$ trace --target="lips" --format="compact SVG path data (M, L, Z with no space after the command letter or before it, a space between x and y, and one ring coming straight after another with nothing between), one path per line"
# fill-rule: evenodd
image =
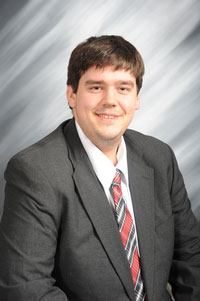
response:
M113 114L109 113L110 114L106 113L108 114L102 113L96 113L97 116L102 119L112 120L116 119L121 115L117 114Z
M117 116L110 115L98 114L99 117L107 119L115 119L116 117Z

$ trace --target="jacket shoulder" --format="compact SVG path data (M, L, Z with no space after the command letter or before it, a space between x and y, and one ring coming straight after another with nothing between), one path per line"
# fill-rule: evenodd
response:
M67 173L71 173L72 168L69 160L68 159L68 149L67 144L64 133L64 129L68 121L66 121L60 125L52 132L37 142L19 152L10 159L7 166L5 173L5 179L13 177L16 172L18 173L35 174L37 175L39 171L42 172L51 183L54 183L56 178L60 180Z
M145 135L136 131L132 130L127 130L125 136L124 136L127 146L129 157L133 160L139 160L143 164L153 168L154 172L164 175L170 171L171 176L175 165L177 166L177 162L173 151L170 146L166 143L158 139L151 136Z
M125 133L125 139L130 146L131 146L141 154L141 153L144 154L148 153L153 155L159 153L159 154L164 153L164 154L171 153L171 149L169 145L166 143L154 137L138 132L134 130L128 129Z
M25 148L14 155L11 159L11 161L19 159L24 159L28 158L30 160L31 158L35 158L39 156L48 156L49 152L54 152L60 147L62 147L65 142L63 131L64 125L66 123L62 123L53 131L46 136L41 139L33 144Z

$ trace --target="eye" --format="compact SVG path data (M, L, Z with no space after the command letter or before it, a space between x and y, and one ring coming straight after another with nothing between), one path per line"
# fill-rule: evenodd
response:
M100 88L99 86L93 86L92 89L97 91L101 89Z
M89 89L90 91L96 93L101 91L102 89L103 88L97 85L93 86L90 86Z
M121 86L123 87L119 87L119 93L124 94L126 94L131 90L127 87Z

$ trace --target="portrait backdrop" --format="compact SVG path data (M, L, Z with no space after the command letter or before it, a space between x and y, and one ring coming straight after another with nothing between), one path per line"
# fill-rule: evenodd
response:
M121 35L137 47L143 57L146 68L143 87L141 93L141 108L137 113L129 127L160 139L172 146L178 160L192 204L192 209L200 221L200 88L199 80L200 76L200 0L184 0L180 1L168 0L163 1L103 0L78 0L74 1L70 0L0 0L0 216L3 208L5 182L3 176L9 158L17 152L46 135L64 120L70 117L71 113L66 100L66 90L67 68L70 53L76 45L90 36L98 36L104 34L110 34Z

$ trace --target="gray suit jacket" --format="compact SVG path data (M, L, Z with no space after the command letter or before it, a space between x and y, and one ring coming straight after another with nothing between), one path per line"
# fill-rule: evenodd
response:
M9 163L5 173L6 184L4 211L0 227L0 301L22 301L33 300L54 301L74 300L93 301L97 300L120 301L135 300L131 273L115 219L103 189L97 178L85 151L78 137L73 119L64 123L52 133L42 140L13 157ZM170 297L166 289L167 281L171 283L176 300L195 301L200 300L200 231L190 207L183 181L173 154L167 145L155 139L127 129L124 136L127 147L130 189L132 198L138 233L142 270L148 301L169 301Z

